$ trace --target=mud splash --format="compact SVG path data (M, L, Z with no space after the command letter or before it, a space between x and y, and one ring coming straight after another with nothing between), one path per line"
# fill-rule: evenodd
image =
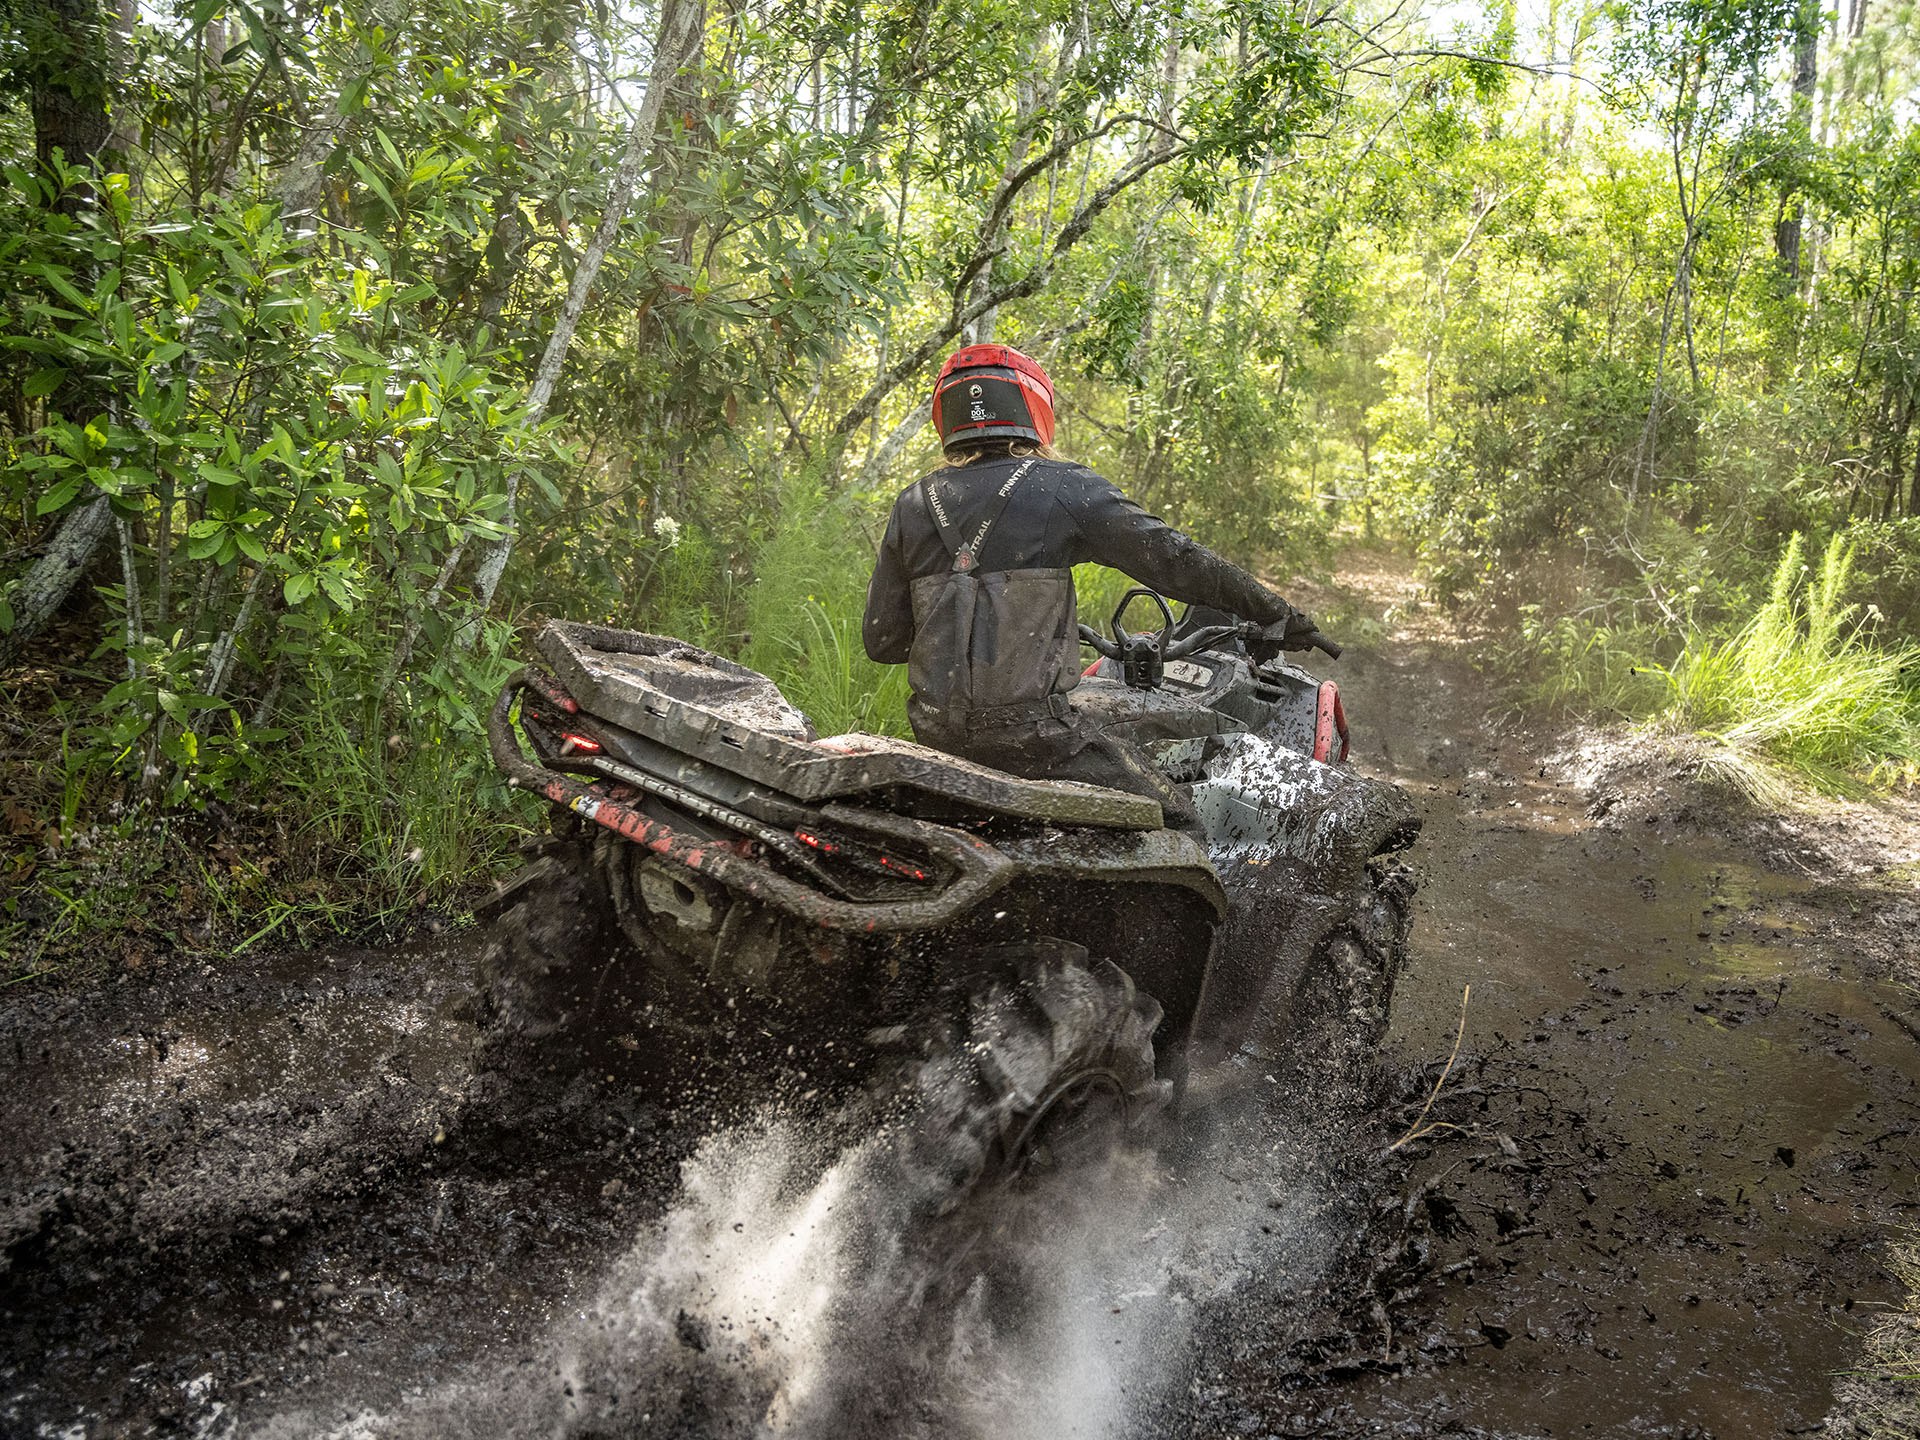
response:
M815 1140L777 1117L710 1137L682 1166L675 1202L539 1328L499 1353L481 1352L377 1413L343 1404L359 1384L354 1365L332 1379L336 1400L252 1418L267 1436L721 1435L963 1437L986 1440L1121 1434L1178 1379L1200 1315L1259 1276L1304 1302L1320 1297L1356 1221L1351 1178L1328 1167L1326 1114L1277 1122L1260 1090L1249 1084L1160 1150L1134 1150L1095 1170L1054 1177L1004 1198L988 1262L950 1303L923 1303L937 1276L909 1239L907 1205L878 1140L838 1156L822 1174Z

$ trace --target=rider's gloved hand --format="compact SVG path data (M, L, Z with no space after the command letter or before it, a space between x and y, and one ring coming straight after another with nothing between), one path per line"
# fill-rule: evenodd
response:
M1283 651L1304 651L1313 648L1317 627L1314 621L1303 612L1290 607L1285 617L1266 626L1262 631L1247 642L1249 654L1256 663L1263 665L1270 663Z

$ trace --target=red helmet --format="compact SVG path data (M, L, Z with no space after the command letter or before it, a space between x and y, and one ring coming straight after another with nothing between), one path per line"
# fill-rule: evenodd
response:
M932 393L932 419L946 449L951 450L982 441L1026 440L1049 446L1055 433L1054 387L1046 372L1037 361L1010 347L979 343L957 350L943 366Z

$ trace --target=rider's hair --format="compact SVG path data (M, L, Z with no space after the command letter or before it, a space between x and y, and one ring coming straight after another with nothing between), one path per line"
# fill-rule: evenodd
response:
M984 458L998 458L1010 455L1017 458L1036 456L1051 460L1059 460L1064 458L1051 446L1024 440L1017 440L1010 442L993 442L947 451L942 459L947 467L964 467Z

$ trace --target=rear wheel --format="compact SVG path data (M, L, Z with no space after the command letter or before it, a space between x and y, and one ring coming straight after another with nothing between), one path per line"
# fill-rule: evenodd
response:
M1102 1159L1169 1103L1172 1084L1156 1076L1153 1036L1161 1020L1161 1006L1114 963L1091 960L1083 947L1065 941L1045 940L983 950L968 958L975 973L921 1023L881 1037L903 1052L881 1068L875 1082L884 1105L898 1116L900 1131L895 1150L912 1203L926 1214L951 1215L982 1190Z
M610 903L588 847L576 840L546 840L494 907L481 961L476 1071L558 1074L581 1066L580 1041L593 1027L588 1022L601 1008L611 971L623 946L611 923Z

